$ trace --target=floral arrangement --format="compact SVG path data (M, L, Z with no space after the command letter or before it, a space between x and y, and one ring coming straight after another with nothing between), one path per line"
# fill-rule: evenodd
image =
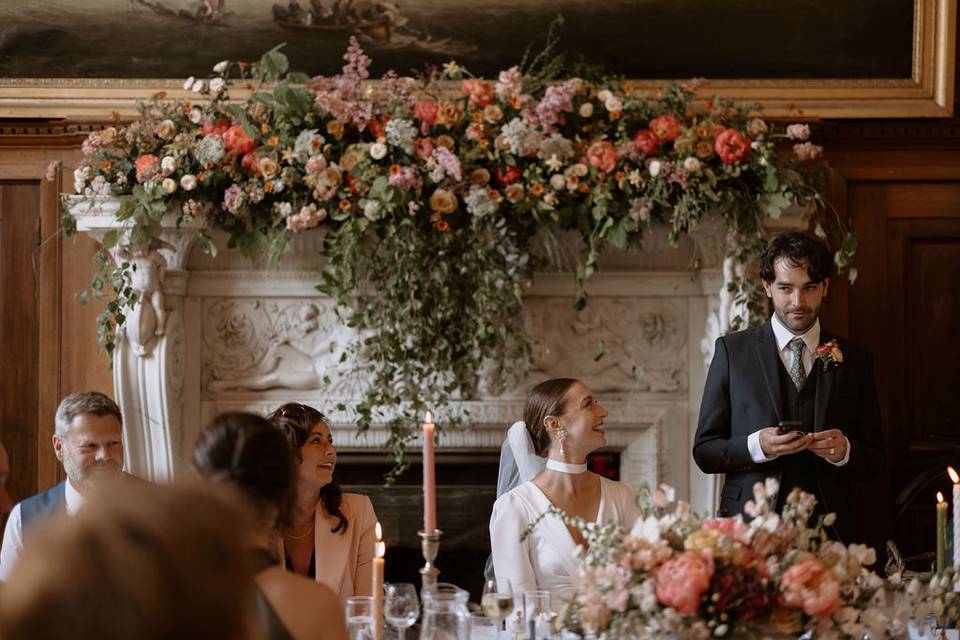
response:
M956 612L958 601L952 576L935 577L926 587L916 578L907 583L899 569L886 580L867 568L877 560L873 549L855 543L848 546L828 539L823 528L832 524L836 514L817 517L809 524L816 498L796 488L789 494L779 515L773 510L778 488L775 479L754 487L754 500L748 503L749 523L740 516L722 519L699 518L683 502L673 503L673 490L665 486L653 493L641 491L641 516L629 532L613 524L599 525L554 512L582 531L589 547L581 553L581 588L556 623L602 639L678 637L704 639L711 637L781 635L797 636L810 631L817 638L880 638L904 635L911 617L940 616L942 627L949 611Z
M670 86L650 97L618 78L559 77L568 71L548 49L489 81L471 76L454 62L411 79L388 73L376 84L369 79L370 60L352 39L339 76L310 78L292 71L278 47L251 64L223 60L207 78L189 78L183 86L198 98L171 102L161 93L140 105L140 116L128 125L93 132L83 145L83 159L74 176L80 197L128 196L116 217L130 224L130 242L145 243L158 236L161 217L169 213L199 226L203 246L215 249L209 231L226 232L230 245L253 259L266 255L275 263L293 234L322 228L327 263L318 289L338 302L345 320L364 337L351 353L371 384L358 407L360 429L391 408L391 446L401 452L424 408L471 396L480 387L502 389L530 352L522 324L522 296L547 253L533 239L573 229L583 240L576 270L578 308L586 303L582 283L594 273L605 244L640 249L645 230L655 223L666 225L674 242L711 214L722 218L729 233L731 255L740 263L750 262L764 247L763 221L795 203L812 211L815 229L835 247L839 267L850 265L856 240L822 198L813 171L823 148L809 141L809 126L795 123L782 131L757 115L759 107L715 99L698 109L693 101L700 82ZM116 294L100 320L100 338L109 351L137 293L130 285L130 264L104 262L92 289ZM732 284L734 298L759 319L763 309L762 291L745 277ZM107 249L119 239L113 233L103 240Z
M821 361L824 372L830 368L839 367L843 362L843 355L836 338L827 343L818 345L816 349L816 359Z

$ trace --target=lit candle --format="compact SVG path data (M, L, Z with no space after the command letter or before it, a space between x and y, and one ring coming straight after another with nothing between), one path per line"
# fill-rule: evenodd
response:
M424 531L431 532L436 530L435 476L434 432L435 428L431 412L427 411L425 417L425 421L423 425L423 482L424 510Z
M383 589L385 557L385 544L382 540L382 529L380 523L377 521L375 531L377 540L374 549L372 581L374 636L375 640L381 640L383 632Z
M946 468L953 485L953 567L960 569L960 475L951 467Z
M936 542L936 570L938 574L943 572L945 568L946 537L947 505L941 492L937 492L937 504L936 533L937 537Z

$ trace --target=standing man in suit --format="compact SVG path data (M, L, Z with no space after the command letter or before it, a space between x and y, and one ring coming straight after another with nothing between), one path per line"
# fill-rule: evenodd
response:
M52 441L56 457L63 465L67 479L51 488L15 505L6 524L0 556L0 581L6 581L22 550L24 539L30 537L31 527L44 516L58 511L73 514L80 508L86 493L98 483L122 478L123 455L121 411L113 400L100 392L79 392L70 395L61 402L56 413L55 430Z
M829 533L846 543L859 540L853 520L851 481L874 477L882 472L884 456L879 409L870 354L821 328L818 316L829 287L832 263L828 249L817 239L797 231L782 232L771 241L761 259L760 278L775 311L768 323L718 338L706 382L692 454L702 472L726 474L717 515L730 516L743 512L745 504L753 498L752 485L774 476L781 483L776 505L779 512L789 491L797 487L816 496L818 504L815 514L835 512L839 518ZM799 423L782 430L777 427L782 422Z

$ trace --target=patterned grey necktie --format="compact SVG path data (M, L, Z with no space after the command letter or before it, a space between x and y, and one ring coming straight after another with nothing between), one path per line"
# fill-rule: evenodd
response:
M804 342L801 338L797 337L789 341L788 345L793 355L793 360L790 372L790 376L798 390L802 389L806 378L806 373L804 369L802 356L805 346Z

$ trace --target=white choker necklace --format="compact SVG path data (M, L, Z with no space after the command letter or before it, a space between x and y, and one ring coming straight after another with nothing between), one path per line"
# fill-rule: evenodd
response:
M546 468L555 471L568 474L581 474L587 470L587 463L577 464L572 464L566 463L552 459L548 459L546 463Z

